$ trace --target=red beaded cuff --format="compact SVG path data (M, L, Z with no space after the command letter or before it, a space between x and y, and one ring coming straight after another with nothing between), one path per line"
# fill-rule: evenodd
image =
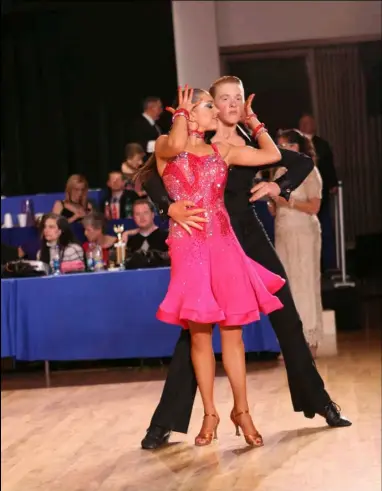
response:
M254 138L257 140L258 140L258 139L262 134L267 133L268 133L268 130L264 127L262 128L260 128L256 134Z
M179 116L184 116L188 121L189 119L189 112L185 109L184 109L180 108L182 109L177 109L174 113L172 118L172 122L174 122L175 118Z
M261 123L257 126L256 126L252 132L252 137L255 138L258 136L259 131L263 129L264 127L265 129L265 127L264 123Z

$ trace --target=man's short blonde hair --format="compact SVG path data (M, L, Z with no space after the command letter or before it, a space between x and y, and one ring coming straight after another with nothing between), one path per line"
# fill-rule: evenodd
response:
M209 92L214 99L216 95L216 90L219 86L227 83L236 84L240 86L244 90L242 81L238 78L238 77L229 75L227 76L223 76L218 79L214 81L209 90Z

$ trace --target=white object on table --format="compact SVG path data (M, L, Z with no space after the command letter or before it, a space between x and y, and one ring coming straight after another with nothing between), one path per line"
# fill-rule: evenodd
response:
M6 213L4 216L4 222L3 227L6 228L12 228L13 226L13 221L11 213Z
M25 213L20 213L19 215L18 213L18 218L19 226L22 227L26 227L27 221L27 214Z

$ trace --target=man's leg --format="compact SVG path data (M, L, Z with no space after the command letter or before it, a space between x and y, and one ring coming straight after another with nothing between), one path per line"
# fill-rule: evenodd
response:
M327 418L328 423L334 426L343 426L347 425L347 420L341 419L339 413L334 415L331 413L335 410L329 395L325 389L324 383L318 372L303 333L303 327L287 282L280 291L276 293L285 307L268 315L278 338L285 362L293 406L295 411L303 411L306 416L312 417L317 413ZM282 265L260 222L254 216L252 220L247 217L248 222L246 226L239 227L245 231L241 238L243 247L247 255L271 271L285 278L286 274ZM329 406L331 414L327 415Z
M155 411L146 435L142 441L142 448L147 449L155 449L167 442L171 431L187 433L197 387L197 385L191 358L191 342L189 330L182 330L173 355L160 401Z
M155 411L151 421L151 425L157 425L176 432L187 433L197 387L195 375L191 359L191 340L189 330L182 330L173 355L160 401Z

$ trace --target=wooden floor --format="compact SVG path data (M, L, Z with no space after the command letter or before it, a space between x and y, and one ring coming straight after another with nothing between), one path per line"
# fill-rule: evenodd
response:
M247 367L251 406L255 421L265 440L265 447L257 449L248 448L242 439L235 437L229 417L232 402L227 380L223 375L217 378L216 397L221 419L219 440L209 447L196 449L192 439L198 431L202 416L201 400L197 395L189 435L173 434L171 445L157 452L141 451L140 442L161 392L165 371L159 369L154 372L121 369L115 370L53 374L54 388L44 389L42 374L34 375L28 380L13 379L3 381L2 402L2 491L9 491L308 491L381 491L381 376L380 339L377 330L340 335L340 353L336 358L319 359L317 364L331 394L354 423L351 428L329 429L321 417L310 420L292 411L282 362L252 363Z

